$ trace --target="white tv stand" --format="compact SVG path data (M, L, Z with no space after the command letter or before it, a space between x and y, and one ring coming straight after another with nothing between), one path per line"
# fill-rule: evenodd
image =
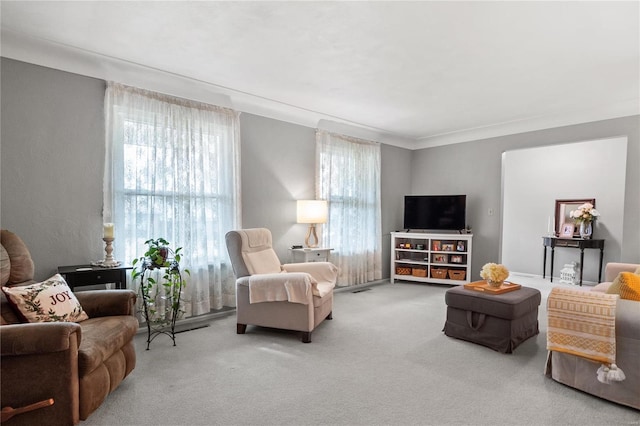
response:
M469 283L471 274L472 234L414 232L391 232L391 263L390 280L392 284L397 280L441 284L458 285Z

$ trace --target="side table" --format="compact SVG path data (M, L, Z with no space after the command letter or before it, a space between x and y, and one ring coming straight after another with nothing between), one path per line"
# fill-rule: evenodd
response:
M300 248L298 249L289 249L291 253L291 259L292 263L320 262L328 262L330 253L334 249L330 248Z
M64 277L67 283L72 290L77 287L111 283L115 284L116 289L126 289L126 282L127 270L132 269L132 266L123 266L111 268L106 268L94 266L88 265L58 266L58 273Z
M601 282L603 258L605 239L575 239L577 238L569 239L554 237L543 237L543 280L546 275L547 247L551 247L550 281L553 282L554 256L556 247L580 249L580 260L579 265L580 271L580 276L579 285L582 286L583 274L584 250L587 249L600 249L599 257L598 278L598 282Z

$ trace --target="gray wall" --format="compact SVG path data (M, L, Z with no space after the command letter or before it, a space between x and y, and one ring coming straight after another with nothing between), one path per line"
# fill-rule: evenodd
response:
M308 225L296 224L296 199L315 199L315 129L249 114L241 113L242 227L267 227L272 231L275 249L282 261L289 261L288 247L294 244L303 244ZM409 166L411 155L411 150L385 145L381 145L381 178L382 244L383 277L389 277L390 232L402 226L403 198L410 184Z
M104 161L104 129L103 104L105 85L103 81L8 59L1 58L2 92L0 190L0 227L14 231L25 240L36 263L36 279L44 279L53 274L59 265L80 264L103 258L102 225L102 185ZM307 227L296 223L296 199L315 198L315 129L245 113L240 115L241 129L242 226L247 227L267 227L272 230L276 250L282 261L289 261L288 246L304 242ZM382 185L383 275L389 277L389 232L402 225L402 198L410 183L409 164L411 151L382 145ZM119 259L116 240L114 256Z
M103 257L102 226L102 188L104 153L104 120L103 115L104 81L2 58L1 63L1 105L0 226L14 231L24 239L33 254L38 279L46 278L56 271L56 266L83 263ZM389 277L389 232L402 228L403 200L404 194L439 193L468 193L468 221L475 228L473 270L476 276L481 265L498 258L500 227L500 195L501 153L509 149L597 139L620 135L628 135L628 153L623 240L621 244L621 261L640 261L640 200L638 163L640 159L639 120L636 116L490 139L483 141L412 151L382 144L382 188L383 276ZM314 197L315 129L248 114L241 114L242 220L245 227L266 226L273 230L277 252L284 262L288 257L287 247L304 240L306 227L295 223L295 199ZM598 172L606 180L606 164ZM492 217L486 214L490 207L496 212ZM117 241L114 254L118 257Z
M382 245L383 277L388 278L390 274L391 239L390 232L402 230L404 209L404 196L408 194L411 181L410 164L413 151L382 144L381 185L382 231Z
M412 155L411 170L411 190L413 194L433 194L462 193L467 194L467 220L472 227L474 235L472 267L472 279L479 279L479 271L484 263L498 261L501 225L500 217L501 197L501 158L504 151L523 148L601 139L623 135L628 137L624 210L623 239L620 243L620 257L617 261L640 262L640 256L640 171L637 166L640 160L640 116L633 116L500 137L460 144L418 150ZM602 164L600 168L590 171L607 180L607 164ZM538 257L542 259L542 243ZM546 164L540 164L539 168L544 168ZM489 209L495 213L489 216Z
M0 225L18 234L28 246L36 264L36 279L45 279L55 273L58 265L73 265L103 258L102 225L102 187L104 160L104 128L103 105L105 86L104 81L1 58L1 142ZM114 255L118 252L116 240Z
M266 227L271 230L275 249L282 262L290 262L288 248L294 244L303 244L306 235L307 225L296 223L296 199L315 199L315 130L310 128L245 113L241 113L241 170L242 228Z

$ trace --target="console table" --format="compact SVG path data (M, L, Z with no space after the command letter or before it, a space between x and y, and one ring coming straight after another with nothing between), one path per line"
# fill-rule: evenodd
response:
M580 268L580 279L579 283L582 287L583 273L583 269L584 249L600 249L599 265L598 272L598 282L601 282L601 277L603 260L604 244L605 240L601 239L564 238L552 237L543 237L544 254L543 263L543 279L546 275L547 246L551 248L551 255L550 274L551 282L553 282L554 256L556 247L580 249L580 260L579 264Z

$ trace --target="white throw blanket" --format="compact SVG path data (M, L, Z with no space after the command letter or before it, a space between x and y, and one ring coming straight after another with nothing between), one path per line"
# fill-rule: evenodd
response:
M312 277L307 273L277 273L275 274L265 274L253 275L249 277L249 293L250 303L257 303L279 301L286 301L294 303L308 304L308 297L312 289Z

